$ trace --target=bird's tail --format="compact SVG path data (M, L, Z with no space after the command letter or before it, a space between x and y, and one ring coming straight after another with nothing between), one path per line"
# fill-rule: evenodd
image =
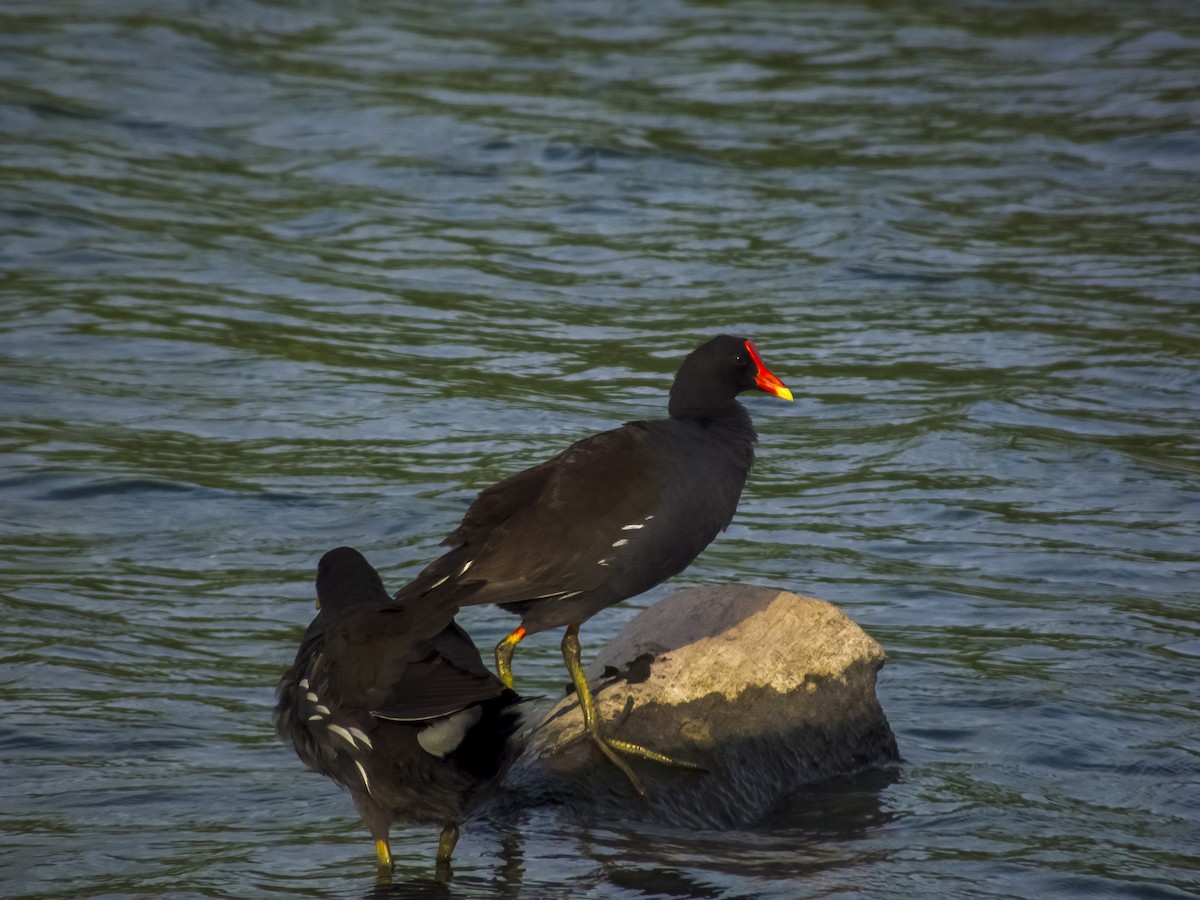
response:
M481 704L482 716L467 734L454 755L455 760L462 769L480 778L492 779L504 771L519 754L522 747L517 736L524 722L523 704L525 700L513 690L506 688L500 696Z

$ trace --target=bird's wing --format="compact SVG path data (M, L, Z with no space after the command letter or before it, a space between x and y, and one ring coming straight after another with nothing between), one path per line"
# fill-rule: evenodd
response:
M419 721L446 715L500 695L504 686L488 671L467 634L452 619L453 612L428 603L410 607L398 606L352 610L327 632L324 656L328 670L326 678L334 701L370 710L376 717L408 721Z
M455 549L442 558L465 572L454 580L464 589L475 582L477 592L459 601L465 604L496 603L514 600L549 598L590 590L606 579L605 562L618 542L628 537L627 527L641 527L660 507L665 484L659 455L650 452L655 438L649 423L633 423L584 439L543 464L517 474L482 492L447 541Z
M452 547L483 543L498 534L504 534L531 521L569 522L615 518L636 514L643 506L655 503L652 488L656 471L653 457L647 452L651 442L648 423L632 422L618 428L596 434L575 443L551 459L507 478L480 493L471 505L458 528L442 542Z

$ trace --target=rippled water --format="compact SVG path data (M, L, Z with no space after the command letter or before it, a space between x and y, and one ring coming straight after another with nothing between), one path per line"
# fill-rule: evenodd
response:
M1195 3L714 3L155 3L8 4L0 13L0 562L4 626L0 704L0 891L6 895L679 897L1195 895L1200 889L1200 13ZM602 426L659 413L677 359L717 330L749 333L798 402L748 398L763 440L737 523L676 584L738 580L783 586L836 601L888 650L879 691L907 762L899 774L813 788L754 833L679 833L611 822L589 829L537 814L505 831L466 829L450 889L431 885L433 832L399 832L395 884L376 885L371 847L346 797L302 767L270 734L271 691L310 615L315 560L341 542L361 547L395 587L425 561L476 490ZM564 681L553 633L530 640L516 659L520 686L552 695ZM582 635L593 649L662 590L591 620ZM465 625L488 646L513 624L502 612L470 610Z

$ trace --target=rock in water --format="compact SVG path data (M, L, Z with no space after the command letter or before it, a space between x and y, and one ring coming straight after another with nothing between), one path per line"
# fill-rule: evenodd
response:
M649 796L640 801L620 771L606 763L583 733L582 716L573 694L560 701L533 731L528 747L507 778L511 801L523 805L559 804L581 813L630 817L687 827L724 828L751 825L805 784L899 761L896 741L875 694L876 675L886 659L880 646L835 606L823 601L765 587L731 585L681 590L639 614L598 654L587 675L604 721L611 723L609 737L652 747L668 755L701 764L709 771L700 773L644 762L635 765Z

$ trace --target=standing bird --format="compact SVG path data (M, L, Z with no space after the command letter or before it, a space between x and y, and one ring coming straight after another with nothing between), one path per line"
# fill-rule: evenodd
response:
M502 774L514 756L513 735L519 724L518 695L488 671L470 637L452 620L457 608L438 603L392 600L376 571L358 551L342 546L325 554L318 564L316 584L318 612L304 636L293 665L278 684L274 721L278 736L292 744L303 763L347 789L374 840L379 864L390 868L389 827L395 822L442 825L437 857L438 873L447 874L461 819Z
M561 649L583 712L585 728L599 750L625 773L640 794L641 784L620 754L687 766L644 747L605 737L581 666L579 625L603 609L645 591L685 569L731 521L753 459L756 434L748 414L735 397L754 388L790 401L793 394L767 368L751 340L723 335L707 341L683 360L670 391L668 419L632 422L581 440L548 461L516 474L481 492L443 544L451 548L396 594L399 601L440 599L449 606L496 604L523 617L519 626L496 646L497 672L506 685L512 686L511 660L517 643L531 633L567 625Z

